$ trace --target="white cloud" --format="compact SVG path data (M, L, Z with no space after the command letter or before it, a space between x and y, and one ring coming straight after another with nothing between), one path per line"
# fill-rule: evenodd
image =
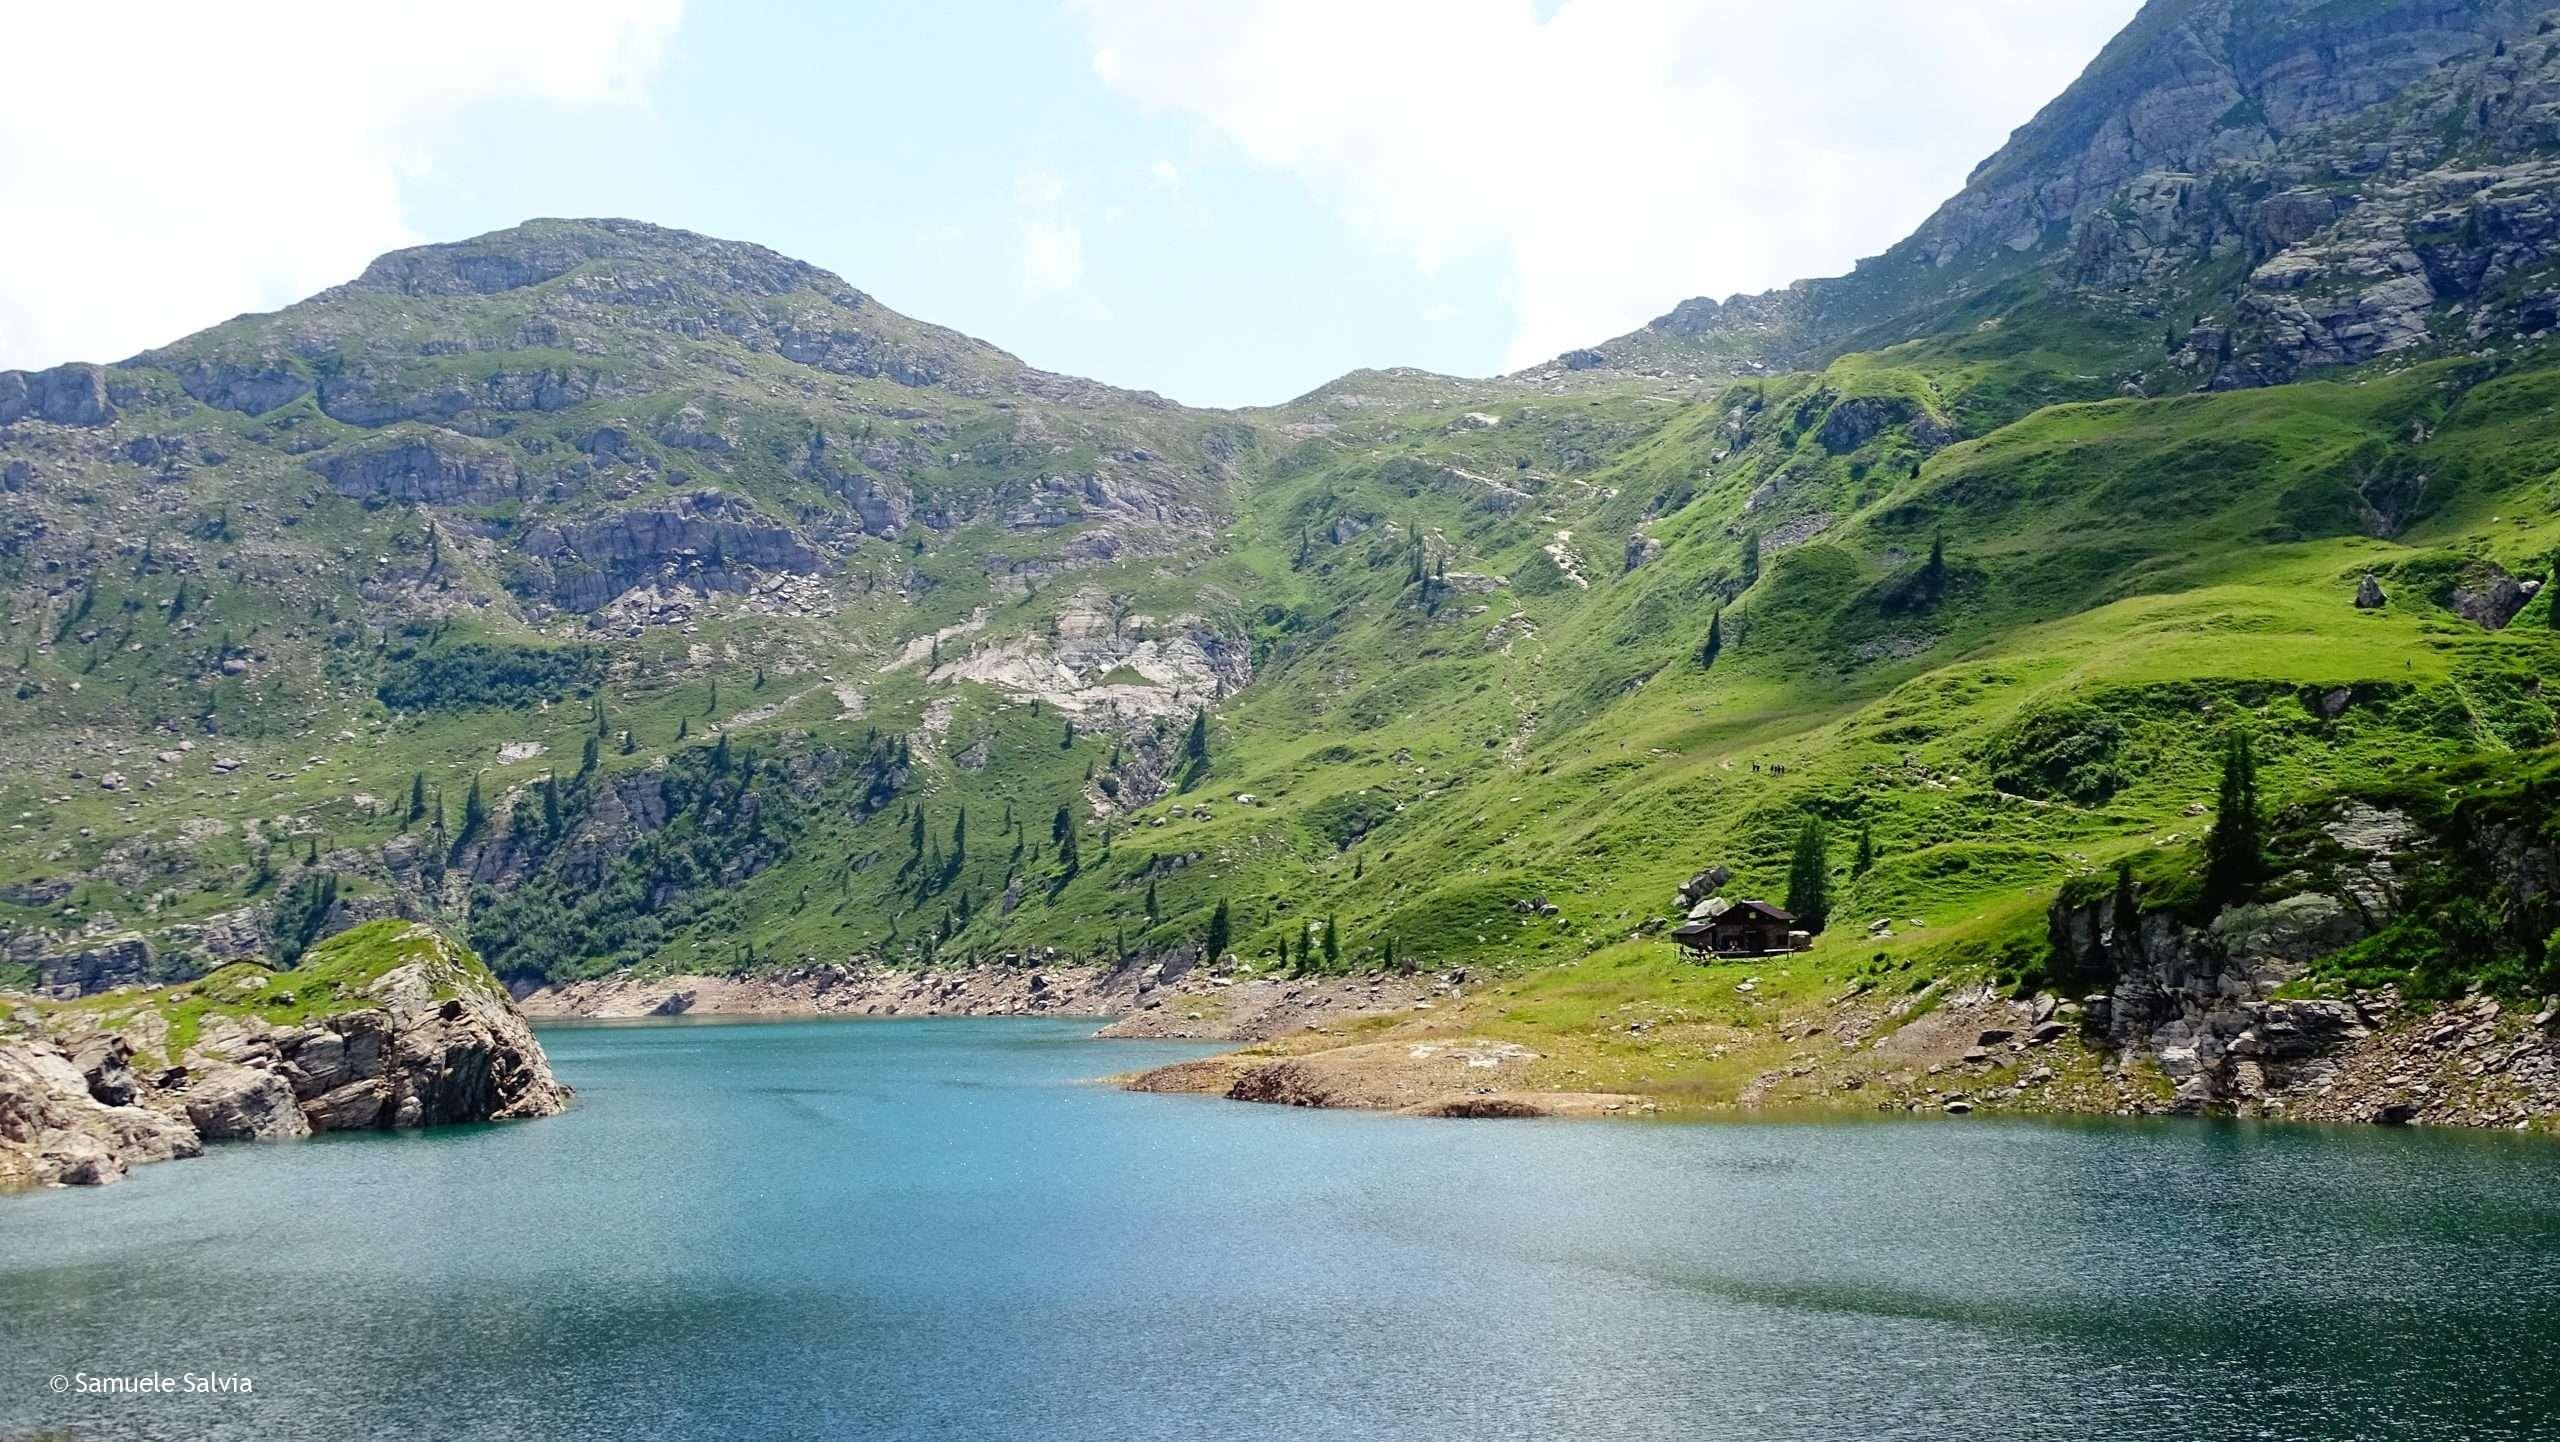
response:
M1073 223L1053 218L1037 218L1025 223L1022 239L1022 272L1025 283L1035 290L1057 292L1073 289L1083 278L1081 230Z
M1961 184L1966 172L2073 77L2137 8L2138 0L1949 0L1927 6L1856 0L1819 4L1694 4L1671 0L1570 0L1545 18L1526 0L1069 0L1087 30L1097 77L1148 109L1191 116L1259 163L1291 170L1343 218L1427 269L1492 253L1509 267L1518 327L1510 361L1521 365L1631 329L1688 296L1760 289L1837 271L1897 240Z
M1016 177L1016 206L1020 215L1019 246L1020 279L1027 290L1057 295L1078 289L1084 277L1082 232L1068 205L1069 188L1065 178L1051 169L1026 165Z
M0 88L0 191L9 197L0 235L0 366L41 366L68 359L114 360L245 310L271 308L352 276L375 254L420 240L404 219L401 178L435 163L437 134L469 106L510 100L579 107L637 102L679 20L681 0L383 0L362 4L283 0L254 9L163 0L153 4L29 6L9 17L10 77Z

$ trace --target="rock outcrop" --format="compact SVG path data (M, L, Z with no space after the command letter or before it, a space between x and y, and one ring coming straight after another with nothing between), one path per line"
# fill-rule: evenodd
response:
M2510 1126L2560 1114L2560 1008L2547 1003L2530 1020L2477 993L2448 1002L2417 1002L2389 986L2313 996L2286 994L2320 960L2390 925L2402 906L2412 854L2438 845L2398 811L2347 801L2317 821L2340 857L2301 889L2274 901L2225 908L2204 925L2175 910L2130 904L2121 895L2057 904L2050 913L2050 940L2058 962L2081 977L2101 979L2105 989L2084 999L2084 1033L2126 1068L2145 1060L2170 1084L2172 1111L2281 1115L2310 1120ZM2550 884L2544 855L2502 831L2486 842L2500 857L2501 884L2519 896L2540 896Z
M62 426L93 427L108 424L116 413L108 393L103 368L76 362L41 371L0 371L0 427L28 417Z
M516 466L502 454L473 452L447 436L417 435L366 444L319 459L312 464L338 494L353 498L377 498L405 503L490 502L513 495L519 482Z
M166 993L113 993L82 1005L21 1010L0 1034L0 1185L113 1182L134 1165L198 1154L206 1141L298 1139L319 1132L419 1126L552 1115L569 1099L522 1015L478 960L427 925L384 920L331 939L298 969L274 972L246 963ZM344 1008L295 1024L273 1024L239 999L286 998L297 984L331 991ZM202 1029L186 1044L171 1043L167 1001L207 1001ZM165 1049L153 1063L138 1066L138 1052Z

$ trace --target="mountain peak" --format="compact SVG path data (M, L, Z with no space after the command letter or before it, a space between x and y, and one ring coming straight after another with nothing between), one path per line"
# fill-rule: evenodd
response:
M1912 235L1842 277L1806 281L1762 295L1687 301L1641 330L1558 360L1563 368L1746 373L1818 362L1846 350L1903 339L2029 272L2041 272L2046 290L2126 301L2128 278L2156 288L2165 271L2197 261L2243 261L2250 269L2303 236L2258 214L2271 197L2308 186L2333 194L2292 210L2340 221L2372 181L2518 156L2549 128L2538 112L2541 72L2520 75L2507 47L2550 29L2539 0L2152 0L2068 88L2024 124ZM2117 252L2128 246L2153 258L2137 264ZM2533 67L2547 65L2547 47L2535 45ZM2165 292L2131 304L2165 305Z
M387 253L373 261L346 289L426 296L489 294L540 284L587 265L605 261L628 261L688 270L725 288L763 294L781 294L800 289L851 289L828 272L760 246L623 218L539 219L458 242L425 245Z

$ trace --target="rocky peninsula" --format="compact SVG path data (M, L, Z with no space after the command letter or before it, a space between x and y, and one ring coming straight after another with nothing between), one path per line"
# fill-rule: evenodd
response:
M297 1139L317 1132L399 1128L546 1116L562 1111L571 1092L554 1077L537 1038L497 981L471 952L424 923L384 919L324 940L288 969L237 961L194 981L157 989L126 987L66 1000L0 996L0 1187L113 1182L135 1165L199 1155L208 1141Z

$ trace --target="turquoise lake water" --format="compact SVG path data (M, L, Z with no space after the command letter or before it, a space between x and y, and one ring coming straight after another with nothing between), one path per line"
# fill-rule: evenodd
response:
M1199 1053L1198 1047L1086 1040L1089 1022L951 1021L566 1027L543 1033L557 1070L581 1092L569 1115L539 1122L217 1150L107 1188L0 1198L0 1435L290 1439L1617 1439L2560 1438L2560 1145L2510 1136L2193 1124L1428 1122L1122 1094L1083 1079ZM54 1374L248 1376L250 1394L55 1395Z

